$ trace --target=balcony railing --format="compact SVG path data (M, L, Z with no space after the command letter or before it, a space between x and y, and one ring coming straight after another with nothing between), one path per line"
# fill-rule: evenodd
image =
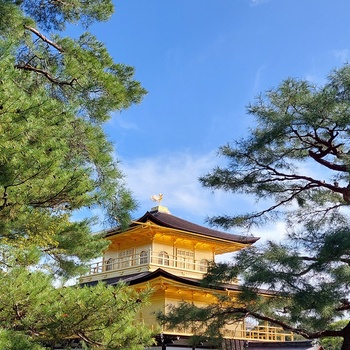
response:
M222 334L224 338L246 340L251 340L273 342L279 341L283 342L288 341L293 341L294 339L293 333L284 331L282 328L269 326L268 325L262 326L258 326L250 330L246 329L245 324L241 324L235 329L223 329ZM169 334L188 336L195 334L196 332L189 328L179 327L178 328L168 329L163 330L164 333Z
M242 340L274 342L279 341L283 342L288 341L293 341L294 337L293 333L285 331L282 328L269 325L268 323L251 328L247 328L245 322L240 322L242 323L237 323L235 327L230 329L222 329L221 331L224 338ZM198 334L198 330L190 327L186 327L178 326L180 327L172 328L162 327L162 333L170 335L191 336L195 334ZM154 319L146 318L141 321L151 326L154 331L158 331L160 327Z
M207 272L208 261L204 259L200 260L196 260L188 257L176 256L170 255L164 252L147 252L147 254L135 257L133 256L127 256L120 258L111 258L106 261L105 260L94 263L90 265L90 270L89 275L109 272L114 271L121 271L130 269L136 267L144 267L151 266L156 268L160 267L167 268L172 268L182 270L198 272L203 274Z

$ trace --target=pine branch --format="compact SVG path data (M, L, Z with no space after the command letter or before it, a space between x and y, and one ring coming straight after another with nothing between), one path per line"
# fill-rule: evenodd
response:
M59 52L63 53L64 51L64 49L60 46L54 42L52 41L42 34L36 29L27 25L24 25L24 28L30 31L40 38L43 41L47 43L51 46L58 50Z
M350 301L347 299L343 299L341 300L341 304L337 309L336 307L336 311L345 311L350 310Z
M103 346L103 343L97 342L92 339L86 335L82 332L81 331L76 333L78 337L85 341L86 343L97 346Z
M219 313L221 316L230 315L235 313L239 313L243 314L247 316L251 316L257 319L262 321L266 321L281 327L282 328L287 331L290 331L296 334L302 335L304 337L308 339L313 339L325 337L341 337L343 333L343 330L324 330L316 332L312 332L307 330L303 328L297 328L275 318L264 315L254 311L252 311L247 308L229 308ZM217 313L215 316L216 317Z
M327 161L324 158L323 160L324 155L320 154L318 154L310 150L309 149L309 154L311 158L312 158L318 163L332 170L344 172L348 172L349 169L345 165L341 165Z
M24 70L31 71L38 73L45 76L49 81L56 85L62 86L66 85L67 86L73 86L74 82L77 82L77 80L78 79L74 78L69 82L70 81L61 81L53 77L46 71L35 67L27 63L23 65L18 65L20 64L15 65L15 68Z

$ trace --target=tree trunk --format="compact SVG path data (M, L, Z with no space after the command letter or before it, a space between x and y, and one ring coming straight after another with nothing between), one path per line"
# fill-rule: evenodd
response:
M350 334L349 334L345 336L344 339L341 349L342 350L350 350Z
M344 339L341 349L342 350L350 350L350 322L349 322L346 327L342 330L342 334Z

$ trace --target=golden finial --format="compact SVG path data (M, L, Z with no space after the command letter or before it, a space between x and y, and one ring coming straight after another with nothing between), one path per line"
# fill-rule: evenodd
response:
M158 203L158 204L162 201L163 197L163 194L161 193L157 195L152 195L150 198L151 200Z

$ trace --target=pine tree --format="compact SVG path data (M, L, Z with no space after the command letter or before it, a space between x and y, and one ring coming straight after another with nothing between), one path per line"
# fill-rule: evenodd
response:
M228 214L211 218L209 223L226 228L237 227L249 228L280 220L286 223L289 235L280 242L268 242L240 252L231 264L220 264L212 266L204 282L210 285L231 280L239 277L242 282L242 291L236 304L227 300L218 306L211 306L205 310L194 308L192 314L183 306L187 319L201 319L218 328L229 322L241 320L248 316L274 324L309 339L328 337L335 337L343 340L342 350L350 350L350 233L349 229L350 175L350 65L332 72L323 86L317 86L305 80L287 79L279 86L258 97L256 101L248 107L248 112L256 117L256 124L250 131L249 136L234 143L221 147L220 153L227 161L226 165L214 169L200 180L203 185L213 190L219 189L237 194L250 195L257 200L256 210L246 213ZM344 319L344 325L339 329L332 328L333 321ZM268 289L274 292L267 298L262 296L259 290Z
M0 280L0 343L2 349L34 349L32 350L51 348L56 345L65 346L69 349L72 344L78 341L87 349L120 350L126 349L137 350L143 350L145 346L153 344L152 335L152 330L142 324L135 326L142 308L147 304L150 291L136 292L126 285L107 286L101 283L93 287L72 286L63 288L53 286L51 276L39 270L31 271L20 266L12 266L6 273L2 272ZM32 254L28 253L27 258ZM26 256L22 252L22 257Z
M140 326L131 332L131 321L143 303L127 302L122 305L124 299L147 301L145 297L136 295L126 287L106 288L52 288L52 281L57 277L69 278L85 271L87 262L100 255L107 244L101 237L90 233L91 219L76 220L74 215L78 210L99 208L109 222L123 226L128 223L130 212L136 207L130 192L126 187L123 176L113 156L113 148L102 127L114 111L119 111L141 101L145 91L133 77L134 71L132 67L114 62L104 45L87 30L75 39L63 35L66 24L78 24L85 30L93 21L106 21L114 11L110 0L90 1L73 0L61 1L0 0L0 247L2 252L0 262L0 320L0 340L8 343L7 349L38 349L43 340L53 340L78 337L92 348L107 349L123 349L129 338L128 349L139 349L150 340L150 332Z

